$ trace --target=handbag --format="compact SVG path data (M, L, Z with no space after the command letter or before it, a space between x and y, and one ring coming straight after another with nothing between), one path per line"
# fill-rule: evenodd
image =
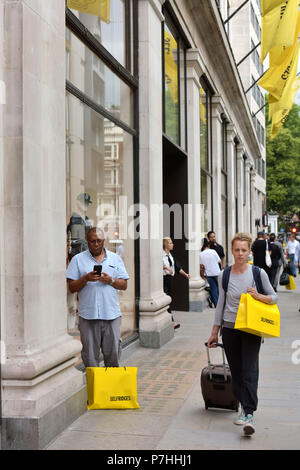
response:
M289 283L285 286L287 290L295 290L296 288L294 280L294 277L291 275L289 275Z
M265 258L265 262L268 268L269 266L269 269L272 265L272 262L270 254L268 248L268 243L266 239L266 245Z
M88 394L88 409L135 409L140 407L137 401L137 367L87 367L86 370L87 388Z
M280 337L280 313L276 304L266 304L253 298L250 294L246 294L242 293L241 297L234 328L243 331L262 337Z
M279 284L283 286L285 285L285 286L289 284L290 280L289 282L289 274L285 271L287 270L284 270L281 275L279 280Z

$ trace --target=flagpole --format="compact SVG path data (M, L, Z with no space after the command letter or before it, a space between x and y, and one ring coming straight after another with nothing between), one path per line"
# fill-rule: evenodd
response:
M250 52L249 52L237 63L237 67L239 67L240 64L253 52L254 52L254 50L261 44L261 40L257 45L252 48Z
M255 113L256 114L252 113L252 117L254 117L265 107L267 103L266 103Z
M229 17L223 22L224 26L234 15L235 17L236 12L237 14L239 10L245 5L249 2L249 0L245 0Z
M258 78L255 82L252 83L252 84L245 92L246 95L253 87L263 76L266 72L266 71L259 77Z

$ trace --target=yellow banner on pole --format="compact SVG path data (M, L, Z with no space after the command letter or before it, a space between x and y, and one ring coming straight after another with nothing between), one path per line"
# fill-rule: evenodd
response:
M262 63L269 51L276 46L293 46L297 19L297 15L299 4L299 0L285 0L284 2L269 11L269 12L262 16L261 27L261 63Z
M259 85L270 93L274 100L278 101L282 94L287 81L293 68L294 61L298 62L299 47L298 43L294 43L296 44L292 47L287 48L286 54L282 63L278 65L272 65L258 82Z
M67 4L68 8L76 10L81 12L91 14L100 17L105 23L110 23L110 0L67 0Z
M300 83L300 77L296 78L298 62L298 58L300 43L297 43L297 60L294 61L292 68L291 73L287 81L285 86L281 97L279 101L270 104L270 115L272 115L272 119L271 138L272 139L276 136L285 122L287 118L289 112L292 106L298 91Z
M300 34L300 11L298 11L296 26L294 38L293 46L278 46L271 49L269 55L269 64L270 68L274 66L282 64L285 60L288 55L293 51L296 44L299 36Z
M286 0L261 0L261 15L263 16L271 11L271 10L284 3L286 3Z
M178 71L177 54L178 46L176 41L171 34L170 34L165 30L164 32L165 36L164 43L165 65L165 83L167 86L173 100L176 105L178 102Z
M271 135L271 140L276 136L286 121L287 118L290 110L293 104L299 88L300 84L300 78L299 78L294 81L294 82L291 88L292 88L290 97L283 108L278 111L274 113L272 120Z
M269 96L269 120L277 112L281 109L285 108L287 100L292 96L291 94L295 84L296 80L297 71L299 55L300 45L298 41L295 47L293 60L285 81L279 101L271 93Z

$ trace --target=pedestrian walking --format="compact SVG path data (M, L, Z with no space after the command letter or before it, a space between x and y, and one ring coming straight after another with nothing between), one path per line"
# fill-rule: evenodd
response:
M101 229L94 227L87 232L87 241L88 249L72 257L66 273L69 291L73 293L77 291L79 302L79 328L82 345L82 359L85 367L98 367L100 360L100 347L103 354L105 367L118 367L121 353L121 314L118 297L118 290L126 290L129 277L122 260L118 255L104 248L104 234Z
M253 256L253 265L257 266L265 270L269 277L270 273L270 267L267 266L266 261L266 250L268 250L271 254L268 240L265 239L265 234L263 231L259 231L257 237L257 238L252 245L251 249Z
M270 278L270 282L276 293L278 284L278 283L281 266L286 267L286 262L282 246L280 242L276 240L276 236L275 233L271 233L269 239L271 251L271 256L272 264Z
M286 254L287 258L288 256L291 273L295 278L297 274L296 266L295 257L297 247L299 243L296 239L295 234L291 234L289 238L289 240L287 244Z
M221 263L220 257L217 253L217 251L211 248L208 240L204 238L203 244L200 255L200 275L202 271L202 267L204 268L205 276L210 287L210 293L212 301L215 307L217 306L219 294L218 280L218 276L220 272L220 268L219 263Z
M215 319L210 338L208 340L208 347L215 347L218 340L218 335L221 329L223 344L232 375L234 394L241 404L241 411L235 424L243 426L244 435L252 435L255 431L253 415L257 408L258 400L257 394L259 370L259 354L261 342L261 337L244 332L234 328L237 313L239 306L240 298L242 293L249 293L255 299L268 304L277 303L277 295L274 291L264 270L260 269L260 276L264 294L258 293L255 287L252 266L247 263L252 241L249 234L240 233L235 235L231 244L234 263L231 268L228 286L226 295L222 287L223 270L219 275L218 279L219 285L219 299L215 314Z
M210 248L216 251L221 261L220 265L221 269L224 269L226 265L226 259L224 250L223 246L217 243L216 241L216 237L215 232L211 231L210 230L207 234L207 238L209 242Z
M171 252L173 250L174 246L172 239L169 237L165 237L163 240L163 284L164 292L172 298L172 291L173 279L176 274L180 274L188 279L190 279L191 276L184 271L178 261ZM175 322L170 305L168 311L172 316L172 320L174 323L174 329L180 328L180 323Z

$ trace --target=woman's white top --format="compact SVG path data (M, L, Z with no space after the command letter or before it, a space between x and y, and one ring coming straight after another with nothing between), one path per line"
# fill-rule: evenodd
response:
M166 266L171 268L173 272L172 276L176 275L175 274L175 262L173 257L170 252L168 255L163 249L163 266ZM165 269L163 271L163 275L171 275L169 271Z

